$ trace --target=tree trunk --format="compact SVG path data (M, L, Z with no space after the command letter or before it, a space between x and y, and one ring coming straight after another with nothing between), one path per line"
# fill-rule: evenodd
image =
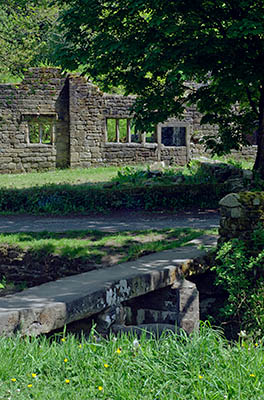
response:
M257 154L253 169L255 174L259 175L264 181L264 121L262 117L262 122L259 126L257 134Z
M253 169L254 170L254 174L260 176L260 178L264 180L264 82L262 82L262 83L259 89L260 89L260 95L258 108L259 110L259 122L257 134L257 154L255 162Z

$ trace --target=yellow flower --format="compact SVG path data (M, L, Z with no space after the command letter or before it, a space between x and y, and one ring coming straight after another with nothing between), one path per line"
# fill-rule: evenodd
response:
M199 375L199 379L203 379L203 376L201 375Z
M121 353L121 348L119 348L115 351L119 354Z
M105 363L104 366L106 368L110 367L109 366L109 365Z
M67 357L66 359L65 357L64 362L67 363L68 361Z
M16 378L11 378L12 383L13 382L16 382Z
M69 384L70 382L70 380L69 379L65 379L65 383Z
M260 344L257 343L255 343L255 347L256 347Z
M79 348L82 348L82 345L80 343Z
M33 378L36 378L37 376L37 374L35 373L33 373L31 374Z
M257 375L253 374L250 374L250 377L255 377Z
M67 340L65 338L61 338L61 341L64 342Z
M103 390L103 387L102 386L98 386L98 390L101 391Z
M30 388L34 385L31 384L28 384L27 387Z

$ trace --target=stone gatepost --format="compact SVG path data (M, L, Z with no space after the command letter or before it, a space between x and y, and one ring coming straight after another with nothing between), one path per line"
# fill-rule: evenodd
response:
M233 238L239 238L247 240L251 238L252 233L256 228L264 223L264 192L242 192L240 193L232 193L227 195L219 202L221 215L219 232L220 236L219 242L220 244Z

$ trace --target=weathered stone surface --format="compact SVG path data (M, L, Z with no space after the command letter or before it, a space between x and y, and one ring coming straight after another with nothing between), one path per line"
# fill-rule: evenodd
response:
M263 192L242 192L235 194L230 194L226 196L219 202L220 206L220 212L221 216L219 234L220 234L219 243L222 243L233 238L250 239L254 230L261 224L263 225L264 205L264 197Z
M235 193L231 193L227 195L222 199L220 200L219 205L222 206L231 208L235 207L239 207L240 205L239 199L239 195Z
M172 290L174 294L174 303L171 311L179 313L178 325L189 331L197 325L199 318L199 312L197 315L197 291L192 283L182 280L180 271L181 265L203 254L203 252L192 247L188 247L143 257L136 261L122 264L103 270L91 271L83 274L72 276L25 290L20 293L0 298L0 334L9 335L18 331L24 334L34 335L48 332L61 327L68 323L85 318L98 313L112 306L116 306L125 301L162 288L173 285ZM178 294L180 299L177 304Z
M128 324L136 325L153 323L170 324L183 329L189 333L198 327L199 315L199 294L196 288L195 284L185 279L178 279L169 287L157 290L140 297L137 297L125 303L127 314L127 318Z

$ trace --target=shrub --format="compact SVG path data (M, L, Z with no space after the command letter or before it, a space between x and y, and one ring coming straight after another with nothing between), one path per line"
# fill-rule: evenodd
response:
M245 330L254 336L260 335L264 334L264 261L264 231L261 227L253 232L251 240L247 242L236 238L224 243L218 251L216 258L217 264L214 268L217 276L216 283L224 288L228 293L228 298L222 310L222 318L226 321L230 319L238 324L240 330Z
M218 203L221 198L228 193L228 186L224 184L177 184L152 184L154 185L137 186L125 185L110 187L99 187L88 185L53 185L23 189L8 189L2 188L0 191L0 209L2 213L54 214L58 214L62 215L117 210L169 210L173 211L193 207L197 208L218 207Z

